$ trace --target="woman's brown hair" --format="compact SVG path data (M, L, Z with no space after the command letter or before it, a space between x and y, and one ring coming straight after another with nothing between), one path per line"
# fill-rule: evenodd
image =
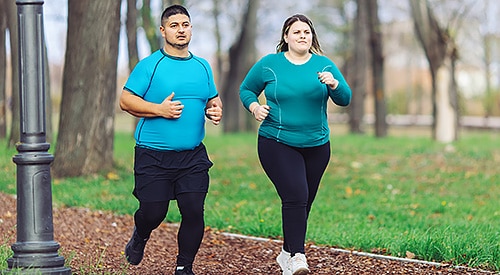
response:
M313 25L312 21L304 15L300 14L295 14L286 19L283 26L281 34L281 38L276 48L277 53L281 52L288 51L288 43L285 42L284 38L285 34L288 34L289 29L292 24L298 21L308 24L311 30L312 34L312 43L311 47L309 51L312 53L322 55L323 53L318 40L316 32Z

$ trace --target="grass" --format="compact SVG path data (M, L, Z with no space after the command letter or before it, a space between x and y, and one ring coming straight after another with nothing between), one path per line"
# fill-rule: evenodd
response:
M497 205L500 194L498 166L500 162L499 132L465 132L458 141L450 145L434 142L426 135L394 135L381 139L368 135L341 134L332 136L332 156L310 216L307 239L316 244L403 257L412 253L419 259L500 271L500 210ZM263 237L280 238L281 234L280 202L272 185L262 171L256 155L256 137L254 133L220 134L208 132L205 142L214 165L210 172L211 184L206 203L206 225L219 230ZM123 214L131 214L136 210L137 202L131 194L133 186L133 139L129 133L117 133L115 141L115 170L108 173L84 177L53 180L53 200L55 206L81 206L112 211ZM6 149L5 141L0 142L0 192L15 193L15 167L11 157L17 153L15 148ZM177 222L181 218L173 202L166 221ZM0 240L0 259L8 258L9 249L4 249L6 241Z

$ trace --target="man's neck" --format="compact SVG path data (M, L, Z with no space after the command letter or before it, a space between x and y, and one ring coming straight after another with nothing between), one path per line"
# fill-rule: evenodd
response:
M189 47L182 48L184 49L179 49L171 46L165 45L163 48L166 53L171 56L184 58L185 57L189 57L190 55L188 48Z

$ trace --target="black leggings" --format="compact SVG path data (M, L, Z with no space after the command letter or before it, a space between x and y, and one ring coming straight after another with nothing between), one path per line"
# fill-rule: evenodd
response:
M182 193L177 195L177 203L182 218L178 234L178 248L177 265L181 266L192 265L203 238L204 232L204 204L206 193ZM159 226L166 216L170 202L141 202L139 208L135 213L134 217L136 229L139 236L146 238L150 236L151 232Z
M285 251L289 252L293 255L296 253L305 253L304 247L308 216L313 202L318 190L321 179L329 161L330 155L330 142L320 146L305 148L300 148L292 147L264 137L259 137L258 142L258 152L261 164L267 175L273 183L281 200L282 206L282 226L284 238L284 242L283 247Z

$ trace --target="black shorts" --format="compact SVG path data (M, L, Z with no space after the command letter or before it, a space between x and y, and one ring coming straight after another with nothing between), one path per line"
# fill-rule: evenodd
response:
M135 186L132 194L141 202L152 202L167 201L175 199L177 194L189 192L208 192L209 182L208 170L214 164L209 160L205 145L201 144L192 150L180 151L164 151L136 146L135 151L134 166Z

